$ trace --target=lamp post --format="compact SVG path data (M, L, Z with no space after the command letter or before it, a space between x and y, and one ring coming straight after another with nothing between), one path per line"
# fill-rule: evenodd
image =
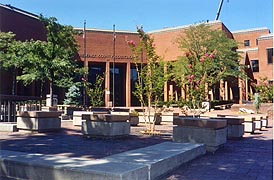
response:
M84 48L84 67L86 71L84 74L85 81L86 79L87 81L88 66L87 60L86 57L86 20L84 20L84 27L83 32ZM87 100L86 89L84 86L83 93L83 104L85 108L87 104Z

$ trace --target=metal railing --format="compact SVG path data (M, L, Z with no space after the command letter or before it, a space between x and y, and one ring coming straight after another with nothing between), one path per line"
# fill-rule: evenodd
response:
M24 96L4 95L0 94L0 122L16 122L16 112L19 111L30 111L41 110L42 101L42 97Z

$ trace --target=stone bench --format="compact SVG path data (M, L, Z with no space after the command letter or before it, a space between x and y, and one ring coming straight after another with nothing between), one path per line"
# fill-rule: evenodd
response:
M127 112L125 112L121 111L123 112L118 111L120 112L116 111L111 111L111 114L116 115L128 115L130 116L129 121L130 125L133 126L137 126L139 123L139 119L138 115L133 113Z
M232 138L241 138L244 134L244 118L229 116L227 117L210 117L210 119L225 120L227 121L227 136L229 139Z
M173 122L173 118L180 115L178 114L180 113L168 112L162 112L161 115L162 119L160 119L164 122Z
M225 144L227 140L227 122L224 120L209 119L203 118L192 118L180 116L178 117L174 117L173 124L177 126L173 126L173 141L175 142L186 143L188 142L193 143L204 143L207 151L212 152L214 152Z
M17 132L18 131L17 127L16 122L0 122L0 132Z
M128 115L121 115L101 114L85 114L84 113L83 118L85 121L82 122L82 132L84 136L91 137L117 137L126 136L130 134L130 125L129 120L130 116Z
M60 111L25 111L21 112L18 112L17 115L17 126L18 130L28 130L33 131L44 132L60 130L61 128L61 119L58 117L63 113Z
M73 125L76 126L80 126L82 125L82 121L84 121L83 116L83 115L102 114L109 114L109 111L74 111L73 114Z
M247 133L254 133L255 131L255 117L248 115L242 115L240 116L236 116L239 118L244 118L244 123L243 121L244 127L244 132ZM218 114L217 117L235 117L235 115L222 115Z

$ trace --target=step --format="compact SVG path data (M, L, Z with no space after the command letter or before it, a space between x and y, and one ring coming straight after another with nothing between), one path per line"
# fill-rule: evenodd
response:
M117 154L100 159L92 160L85 158L70 158L63 156L59 156L39 154L0 150L0 174L4 175L4 176L13 178L38 180L49 179L84 180L91 179L96 179L129 180L134 179L138 180L153 179L157 178L171 171L182 164L206 153L204 144L179 143L166 142L164 143L158 144L144 148L137 149Z

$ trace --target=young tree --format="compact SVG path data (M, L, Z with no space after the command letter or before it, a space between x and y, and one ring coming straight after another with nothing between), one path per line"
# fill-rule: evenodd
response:
M139 33L140 41L138 47L132 40L127 42L133 53L134 59L137 75L136 89L133 93L139 100L143 109L144 117L146 125L146 133L155 133L155 128L156 116L160 109L158 104L163 101L164 86L166 79L167 81L167 76L164 72L164 62L160 58L160 57L156 55L155 49L153 43L153 39L148 36L141 28L137 28L137 32ZM144 56L146 59L146 64L140 69L139 65L142 63L141 60L142 53L145 53ZM153 120L150 118L152 114L152 109L154 113ZM145 108L147 108L147 113L145 113Z
M61 87L67 87L71 85L73 80L72 76L75 72L77 65L75 58L76 56L78 46L74 37L75 32L72 26L64 26L57 23L57 19L53 17L47 18L41 16L40 19L44 25L46 29L47 33L47 41L33 40L26 42L25 50L26 54L25 53L24 62L20 66L22 69L22 75L17 77L18 80L22 80L25 84L29 84L34 81L39 80L43 82L49 81L50 85L50 89L49 89L51 100L51 104L52 106L53 89L53 85Z
M183 88L188 96L188 102L191 104L192 108L199 108L202 101L207 100L208 89L212 88L218 82L228 77L235 77L244 76L241 70L240 72L239 56L236 51L237 45L236 41L227 37L227 36L223 31L210 29L210 27L205 24L199 24L201 25L190 26L185 32L185 36L179 37L178 42L179 46L185 54L185 56L179 57L177 61L173 65L173 76L178 85Z

